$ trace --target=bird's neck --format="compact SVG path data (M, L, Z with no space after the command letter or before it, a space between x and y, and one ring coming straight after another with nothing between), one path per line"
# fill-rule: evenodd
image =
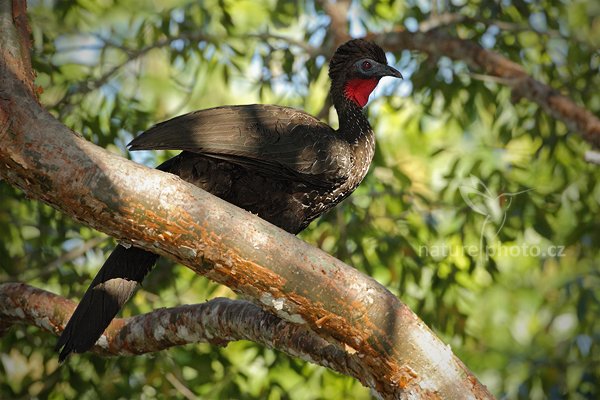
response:
M367 173L374 155L375 147L375 138L374 133L361 107L352 103L348 103L341 107L335 107L338 111L339 123L338 135L352 146L355 172L352 178L347 182L349 193L357 187Z
M339 126L338 134L345 140L351 144L357 144L361 145L366 141L374 143L372 139L373 135L373 131L361 107L351 102L347 102L347 103L335 108L338 112Z

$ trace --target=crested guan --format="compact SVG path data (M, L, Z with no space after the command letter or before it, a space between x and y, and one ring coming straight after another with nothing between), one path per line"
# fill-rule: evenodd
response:
M225 200L249 211L295 235L308 226L310 222L337 204L353 192L367 173L374 153L374 133L362 110L380 79L385 76L402 77L396 69L388 66L384 51L374 43L356 39L340 45L329 63L330 94L339 118L339 127L337 131L308 114L295 109L273 105L254 105L226 106L192 112L153 126L129 144L130 150L171 149L184 151L156 168L171 173ZM82 353L91 348L155 263L158 256L140 248L117 245L87 290L58 341L59 358L62 362L71 352Z

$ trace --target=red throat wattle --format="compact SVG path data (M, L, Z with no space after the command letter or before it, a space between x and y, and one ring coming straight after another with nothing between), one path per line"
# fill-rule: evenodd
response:
M344 91L345 96L349 99L353 101L362 108L365 106L368 101L370 95L378 83L378 79L351 79L346 85Z

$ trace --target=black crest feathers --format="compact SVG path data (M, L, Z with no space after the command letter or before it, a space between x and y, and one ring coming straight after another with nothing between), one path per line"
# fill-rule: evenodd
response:
M341 74L349 65L362 58L369 58L382 64L387 64L385 53L381 47L372 42L361 39L353 39L340 46L335 53L332 58L329 65L329 77L333 80Z

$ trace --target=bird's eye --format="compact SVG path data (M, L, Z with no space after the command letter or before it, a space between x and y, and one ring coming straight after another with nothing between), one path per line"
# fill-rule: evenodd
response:
M373 67L372 66L371 62L367 61L363 61L361 66L363 70L369 70Z

